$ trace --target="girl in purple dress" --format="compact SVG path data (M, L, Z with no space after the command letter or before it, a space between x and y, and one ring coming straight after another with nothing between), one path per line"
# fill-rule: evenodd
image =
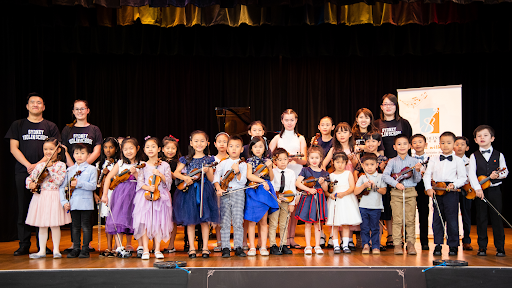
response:
M137 179L137 191L134 200L133 220L134 238L138 240L142 238L143 252L141 260L148 260L150 256L149 249L149 240L153 238L154 252L156 259L163 259L164 257L160 250L160 244L162 240L165 242L169 240L173 229L171 196L169 192L172 184L172 176L171 169L168 163L159 159L159 153L161 149L157 138L153 137L147 137L144 147L144 152L149 158L144 168L140 169ZM157 177L161 178L158 187L154 184L157 180ZM150 193L157 192L153 195L160 195L155 197Z
M134 207L133 202L136 190L138 170L136 167L140 162L141 158L140 149L138 142L135 138L128 138L123 140L121 147L122 155L122 159L116 163L105 179L105 183L110 183L114 177L127 169L131 174L128 180L119 184L112 192L109 200L108 195L109 185L104 185L103 195L101 201L109 206L112 215L108 215L106 219L105 232L111 235L118 233L129 235L133 235L133 220L132 215ZM118 238L115 236L116 245L118 248L122 247L122 243L119 243Z

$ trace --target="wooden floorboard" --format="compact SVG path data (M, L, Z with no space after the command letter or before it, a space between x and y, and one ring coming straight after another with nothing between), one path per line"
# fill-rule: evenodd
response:
M267 257L258 255L254 257L248 257L242 258L234 256L228 259L222 258L220 253L212 253L209 259L198 258L190 260L183 250L183 228L178 228L176 248L181 251L165 255L165 261L187 261L187 267L258 267L281 266L344 266L348 267L363 266L432 266L433 259L455 259L467 261L470 266L497 267L512 267L512 229L505 228L506 242L505 249L508 255L500 258L495 256L496 251L493 246L492 230L489 226L488 232L489 238L488 257L476 256L476 227L472 226L473 251L463 251L461 246L457 257L448 257L448 247L443 247L443 257L436 257L432 255L434 245L431 238L429 251L421 251L419 241L415 243L418 254L414 256L404 255L394 255L392 249L382 252L380 256L374 255L362 255L360 249L350 254L343 254L335 255L332 249L324 249L325 254L321 256L304 256L303 250L292 249L295 254L279 256L271 255ZM13 252L18 248L18 241L0 243L0 270L62 269L119 268L151 268L156 260L152 254L149 261L143 261L134 257L126 259L100 257L98 252L91 253L91 258L85 259L69 259L65 258L59 259L50 258L30 260L28 256L13 256ZM60 247L62 251L71 245L69 230L63 229ZM297 229L296 241L304 246L304 226L300 225ZM92 246L97 249L97 232L96 227L93 231L93 239ZM106 248L106 236L102 234L102 249ZM215 240L209 240L209 249L213 251ZM32 252L36 252L35 244L35 235L32 239ZM52 247L50 239L47 247ZM138 242L133 241L134 248ZM168 246L162 243L162 247Z

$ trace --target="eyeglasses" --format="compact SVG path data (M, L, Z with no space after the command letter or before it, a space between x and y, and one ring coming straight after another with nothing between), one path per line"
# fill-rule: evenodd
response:
M383 103L382 106L387 107L391 107L396 105L393 103Z
M75 108L74 111L78 112L82 112L88 109L89 108Z

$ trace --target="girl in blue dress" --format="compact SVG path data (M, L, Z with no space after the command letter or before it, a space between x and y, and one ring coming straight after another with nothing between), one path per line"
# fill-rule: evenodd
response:
M264 137L259 136L254 136L249 145L249 155L252 157L247 160L247 178L249 182L264 183L254 188L248 188L246 191L246 201L244 213L244 219L249 221L249 225L248 229L250 249L247 256L256 256L255 239L255 226L259 221L259 233L261 246L260 251L260 255L268 257L269 253L266 247L268 230L267 219L268 214L271 214L279 209L276 194L271 183L273 179L272 163L271 159L265 157L267 150ZM269 171L267 175L264 175L256 168L261 164L265 165Z
M308 149L308 160L309 167L303 167L296 181L296 187L302 190L302 195L296 209L295 218L304 222L305 222L305 232L306 248L303 250L305 255L312 255L311 238L311 231L312 225L314 222L315 238L316 245L314 249L316 254L324 254L320 246L319 247L321 232L320 222L326 220L327 216L327 210L325 204L325 200L324 191L327 191L328 187L326 179L329 179L329 174L324 170L319 167L321 167L324 153L320 147L312 147ZM313 188L306 187L302 182L309 177L318 178Z
M188 175L193 169L197 169L201 170L202 165L211 165L214 161L214 156L209 156L208 137L206 133L202 131L197 130L191 133L188 155L180 158L175 171L175 177L184 181L189 189L185 191L177 189L175 193L175 214L175 222L179 225L187 226L188 238L190 246L189 253L189 258L196 258L196 249L194 245L195 231L195 225L200 223L202 233L203 245L202 258L208 258L210 253L208 249L209 229L209 223L219 223L220 216L217 201L217 197L211 182L214 176L212 167L203 167L204 174L202 218L200 214L201 194L201 178L196 182Z

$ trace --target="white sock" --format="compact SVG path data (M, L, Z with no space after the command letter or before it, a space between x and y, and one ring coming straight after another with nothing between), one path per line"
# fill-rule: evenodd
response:
M338 247L339 245L339 239L333 239L333 243L334 247Z
M348 247L349 239L351 238L347 237L343 237L342 240L343 238L343 247Z

